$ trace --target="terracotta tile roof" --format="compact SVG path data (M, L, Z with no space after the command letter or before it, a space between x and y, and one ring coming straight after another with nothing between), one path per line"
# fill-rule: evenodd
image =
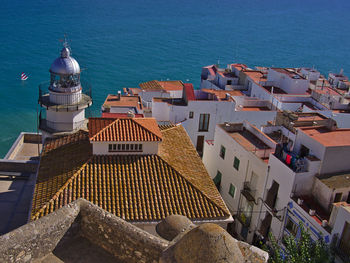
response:
M224 211L229 214L229 212L221 196L203 164L185 129L181 125L162 131L163 137L163 142L160 144L159 155L191 183L218 206Z
M106 210L129 221L158 221L171 214L179 214L187 216L192 219L227 219L230 215L218 191L207 173L188 136L182 127L178 126L163 131L162 149L159 155L98 155L92 156L87 133L80 137L80 141L69 143L53 150L47 152L42 157L34 196L31 219L35 220L81 197L86 199ZM67 158L67 156L74 156L83 155L78 158Z
M158 91L164 90L161 84L156 80L152 80L152 81L145 82L140 84L139 85L142 90L160 90Z
M89 136L90 138L97 134L100 131L104 128L109 125L116 120L112 118L89 118L88 128L89 130Z
M162 136L157 123L154 118L121 118L119 119L108 119L112 120L108 125L104 126L107 123L105 119L101 119L102 124L99 124L98 119L94 119L94 123L88 126L95 132L91 132L92 136L90 136L90 141L161 141ZM101 127L98 132L96 126Z
M87 132L79 131L78 133L62 137L58 139L51 139L46 142L44 146L43 152L41 157L39 170L33 198L32 213L34 214L38 211L50 200L55 197L55 195L62 186L83 166L91 156L92 152ZM74 158L66 158L69 156L74 156Z
M162 86L164 90L168 91L183 90L183 85L182 81L177 80L174 80L170 81L158 81L158 83Z

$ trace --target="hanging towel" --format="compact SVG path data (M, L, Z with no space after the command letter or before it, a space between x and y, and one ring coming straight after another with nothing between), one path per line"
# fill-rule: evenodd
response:
M291 164L291 160L292 156L288 154L287 154L286 158L286 162L289 166Z

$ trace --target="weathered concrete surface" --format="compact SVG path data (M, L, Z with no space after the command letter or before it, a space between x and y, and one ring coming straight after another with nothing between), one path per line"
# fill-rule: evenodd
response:
M109 263L124 263L124 262L119 261L112 255L103 249L93 244L86 239L79 236L74 237L61 244L59 243L53 252L41 259L35 261L35 263L45 263L60 262L88 263L98 262Z
M181 233L190 228L194 228L195 226L187 217L180 215L172 215L167 217L163 220L156 226L156 230L159 235L167 240L171 241L172 240Z
M0 219L0 235L7 233L27 223L28 221L29 213L31 205L32 195L34 190L36 178L35 174L25 174L27 179L18 179L0 178L0 210L1 214Z

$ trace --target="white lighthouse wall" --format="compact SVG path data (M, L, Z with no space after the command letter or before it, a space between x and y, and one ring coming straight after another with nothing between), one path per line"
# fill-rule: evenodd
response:
M57 131L70 131L79 128L84 123L85 117L85 113L84 109L82 109L77 111L71 112L61 112L57 111L47 110L46 115L47 122L47 126Z
M66 93L61 93L50 90L50 102L55 103L61 105L69 105L79 103L82 97L82 93L80 89L78 92Z

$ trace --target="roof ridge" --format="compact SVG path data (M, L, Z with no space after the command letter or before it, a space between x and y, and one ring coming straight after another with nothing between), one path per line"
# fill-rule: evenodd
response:
M139 123L138 122L136 119L131 119L131 120L140 126L145 129L149 132L153 134L155 136L161 140L163 139L158 135L156 134L152 131L143 125ZM141 120L145 118L143 118L138 118L138 120ZM150 119L155 119L153 118L147 118ZM157 125L158 129L159 129L159 128Z
M116 119L106 126L99 131L91 138L90 139L91 141L95 140L95 136L96 137L104 131L109 128L115 123L119 121L119 119L120 118Z
M48 205L49 204L55 201L66 188L80 173L92 159L93 158L93 154L92 156L90 156L84 164L67 180L63 186L61 186L59 190L53 195L51 199L46 202L31 218L32 219L34 219L40 215L40 214Z
M226 212L225 209L224 209L210 198L201 190L195 185L190 181L183 175L170 164L160 156L158 154L154 154L157 156L168 165L180 176L188 183L194 188L202 194L208 201L214 205L223 212L223 213L228 215L229 216L231 214L227 214L228 209L229 208L225 207L227 210ZM227 205L224 202L225 206Z

